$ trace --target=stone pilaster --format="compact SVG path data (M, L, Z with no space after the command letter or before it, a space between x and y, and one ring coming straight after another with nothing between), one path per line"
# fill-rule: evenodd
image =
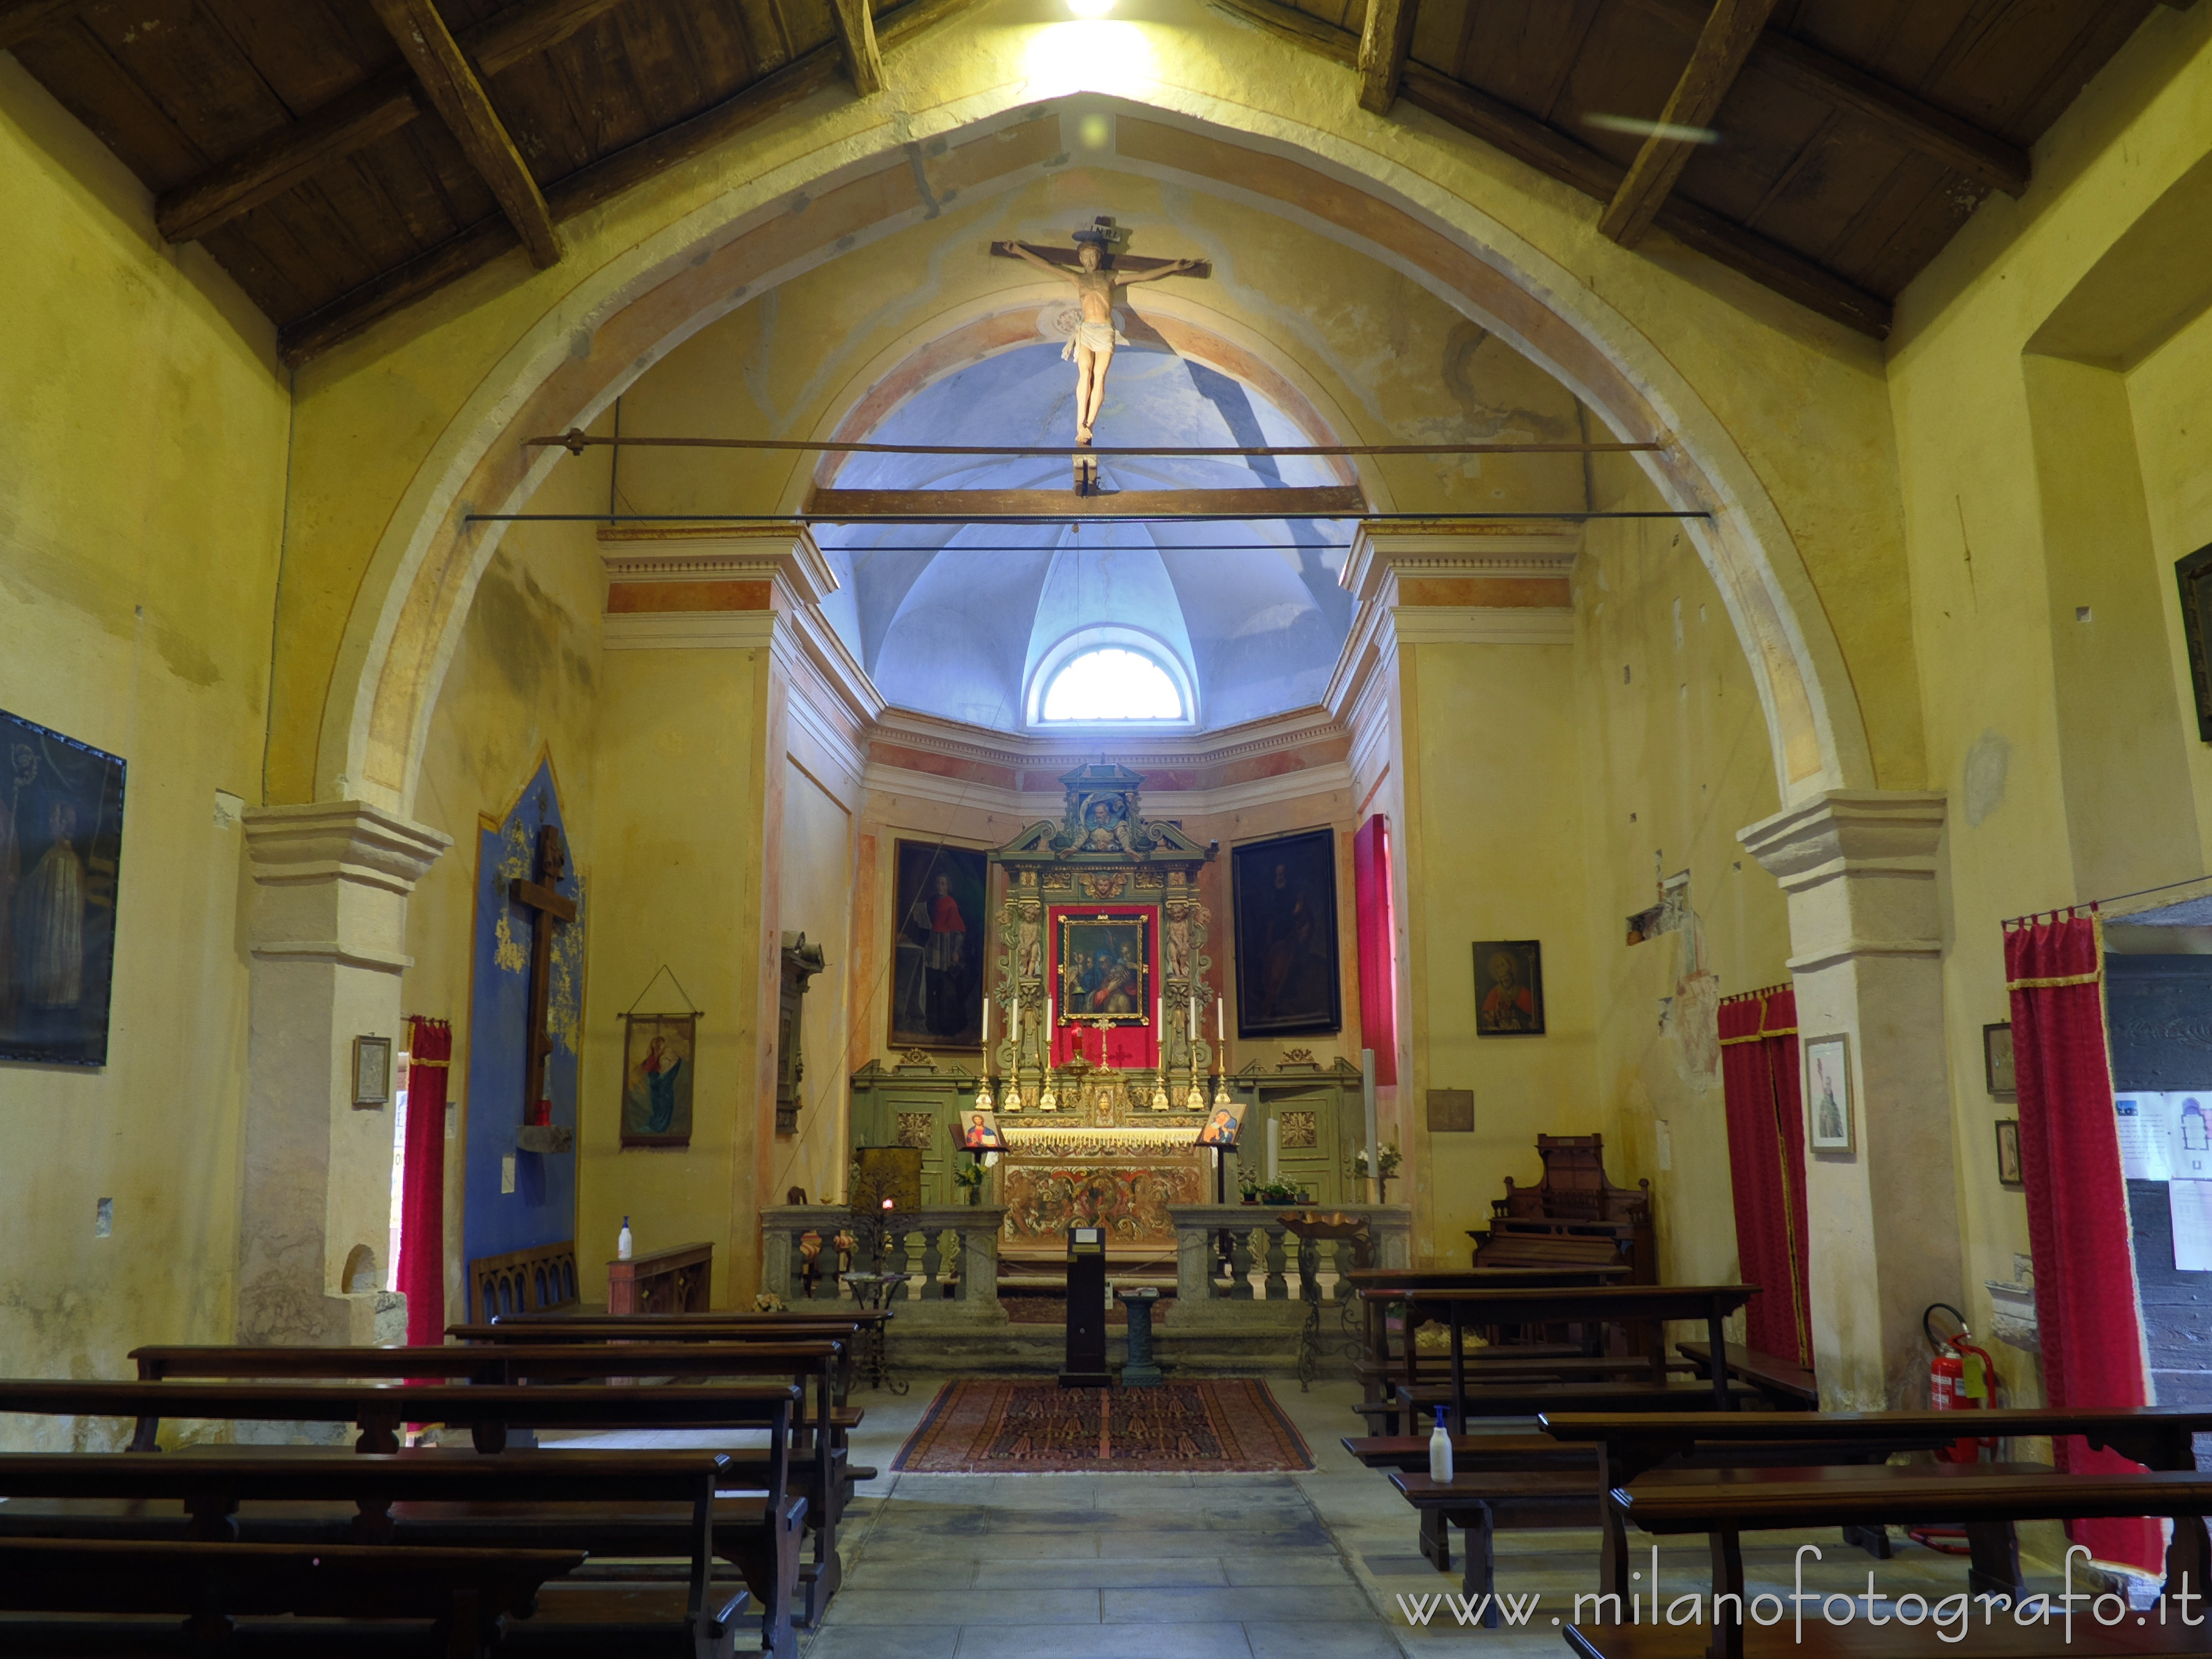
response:
M329 1344L392 1340L404 1334L404 1298L345 1280L348 1261L360 1245L372 1252L379 1285L386 1273L393 1123L392 1109L356 1109L350 1067L356 1036L400 1038L400 975L412 962L403 951L407 896L452 841L442 833L358 801L249 810L245 827L252 878L248 1085L244 1124L237 1340L242 1342Z
M1944 826L1944 797L1919 792L1832 791L1740 831L1741 843L1779 881L1788 898L1800 1043L1840 1032L1848 1037L1856 1126L1854 1151L1807 1154L1811 1313L1822 1405L1826 1410L1923 1407L1927 1358L1920 1316L1936 1300L1961 1306L1961 1254L1948 1073L1936 862Z

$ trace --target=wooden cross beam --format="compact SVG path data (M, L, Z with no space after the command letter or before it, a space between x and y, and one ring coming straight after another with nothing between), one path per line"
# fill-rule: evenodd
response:
M831 0L830 9L849 77L858 95L866 98L883 90L885 83L883 61L874 27L871 0Z
M1133 274L1145 272L1173 264L1173 260L1116 253L1104 268L1109 270ZM1079 250L1020 244L1030 252L1054 264L1073 270L1079 268ZM1018 258L1013 242L996 240L989 244L989 253L994 257ZM1195 278L1207 278L1212 274L1210 261L1200 261L1179 274Z
M430 0L371 0L372 5L413 70L423 93L455 138L474 169L483 178L538 269L546 269L562 257L561 240L544 197L457 41Z
M1396 97L1404 76L1419 0L1370 0L1358 48L1358 64L1360 77L1358 101L1362 107L1376 114L1387 114Z
M0 49L9 49L34 38L51 25L55 25L76 10L81 0L0 0Z
M1659 130L1649 135L1600 220L1602 233L1625 246L1632 246L1647 233L1694 152L1698 141L1682 136L1686 131L1705 128L1717 112L1755 47L1777 0L1716 0L1692 55L1658 119Z
M548 1026L550 959L554 925L574 921L577 904L556 890L566 873L566 855L558 828L549 823L541 828L538 840L536 878L511 879L509 896L514 903L534 910L529 998L525 1124L532 1123L537 1106L547 1098L545 1088L546 1068L553 1043Z

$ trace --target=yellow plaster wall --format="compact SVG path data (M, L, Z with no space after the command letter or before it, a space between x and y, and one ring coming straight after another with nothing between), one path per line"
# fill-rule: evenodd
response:
M520 526L505 542L482 582L432 721L415 817L452 836L454 845L419 884L408 908L408 951L416 961L403 980L403 1010L453 1022L454 1059L449 1075L456 1134L446 1146L447 1309L458 1321L466 1307L462 1223L474 920L480 817L503 818L544 758L550 757L560 792L572 866L586 881L588 934L595 937L601 925L594 868L602 672L599 635L605 578L591 526ZM582 1121L611 1112L617 1060L589 1054L580 1072ZM604 501L604 465L597 480L582 470L560 476L539 497L545 511L581 511L595 489ZM585 988L586 1030L610 1018L588 968ZM602 1238L579 1234L580 1261L602 1262L611 1252L611 1232Z
M1779 806L1755 685L1713 584L1680 527L1660 520L1593 523L1577 572L1577 708L1582 732L1590 936L1595 989L1597 1091L1589 1118L1607 1136L1607 1172L1618 1184L1651 1180L1662 1282L1724 1282L1737 1273L1729 1153L1715 1021L1718 997L1787 981L1788 916L1779 886L1737 843L1735 832ZM1625 918L1659 902L1661 880L1687 870L1692 926L1628 946ZM1594 467L1595 500L1605 509L1642 509L1654 504L1648 486L1618 459L1601 458Z
M757 937L762 918L763 708L768 682L766 645L730 649L606 651L603 659L595 844L591 869L597 925L589 937L578 1209L580 1285L585 1300L604 1300L605 1251L583 1241L611 1243L628 1214L640 1252L702 1239L715 1244L714 1305L750 1288L757 1251L754 1060L759 1041ZM621 1148L617 1099L623 1027L619 1017L665 963L702 1015L696 1030L693 1138L688 1148ZM678 1011L682 1003L664 977L641 1011Z
M1463 1265L1472 1247L1465 1230L1485 1224L1509 1175L1532 1183L1541 1171L1534 1153L1535 1134L1586 1133L1595 1125L1596 1018L1583 847L1584 831L1572 647L1562 645L1401 643L1398 653L1405 726L1407 948L1412 961L1412 1070L1397 1090L1415 1180L1416 1252L1436 1266ZM1542 1035L1477 1036L1472 945L1475 940L1539 939L1547 1030ZM1429 1088L1471 1088L1474 1097L1474 1132L1430 1133L1423 1104Z
M2185 378L2205 350L2201 322L2142 362L2069 361L2043 329L2167 190L2204 158L2212 133L2212 16L2159 9L2036 148L2034 184L2019 202L1993 197L1901 300L1890 360L1929 783L1950 797L1942 878L1950 915L1944 960L1947 1024L1968 1318L1979 1329L1990 1322L1985 1279L2008 1279L2027 1244L2023 1198L1996 1182L1991 1122L2016 1110L1984 1088L1982 1025L2006 1018L2002 921L2203 871L2206 761L2189 714L2171 562L2200 541L2204 428ZM2109 320L2133 316L2149 292L2105 291L2098 309ZM1999 1357L2023 1404L2037 1397L2031 1362Z
M0 214L18 231L0 245L9 319L0 354L0 708L125 757L127 769L109 1060L98 1070L0 1063L0 1352L17 1375L126 1376L125 1352L137 1343L227 1340L233 1328L247 986L243 836L235 817L218 823L217 791L258 804L267 701L268 644L283 504L288 398L269 327L199 250L162 246L145 190L7 56L0 53ZM112 1425L0 1420L0 1447L107 1443ZM94 1238L95 1202L114 1200L113 1237Z

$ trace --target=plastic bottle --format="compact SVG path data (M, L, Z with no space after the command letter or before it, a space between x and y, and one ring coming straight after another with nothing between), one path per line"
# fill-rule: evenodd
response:
M617 1260L628 1261L633 1258L634 1244L629 1217L625 1214L617 1241Z
M1449 1485L1454 1479L1454 1455L1451 1437L1447 1427L1445 1408L1439 1407L1436 1411L1434 1425L1429 1443L1429 1474L1433 1482Z

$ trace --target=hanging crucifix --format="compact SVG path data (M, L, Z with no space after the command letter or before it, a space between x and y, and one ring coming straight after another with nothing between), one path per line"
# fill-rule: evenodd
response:
M1075 364L1077 374L1077 443L1086 447L1091 445L1115 348L1128 342L1114 326L1113 308L1120 289L1181 274L1203 278L1211 276L1210 264L1193 258L1155 259L1115 254L1114 243L1127 238L1109 217L1101 217L1073 234L1073 250L1034 249L1018 242L994 242L990 251L995 256L1018 258L1073 285L1079 313L1062 355ZM1075 483L1079 492L1096 482L1096 459L1078 457Z
M516 904L533 910L527 1028L524 1125L544 1128L551 1124L546 1073L553 1042L548 1026L551 952L555 925L573 922L576 915L576 902L556 890L566 872L566 858L559 828L546 823L538 834L536 879L517 878L510 881L510 899ZM566 1146L549 1144L527 1149L564 1151ZM526 1137L550 1142L555 1137Z

